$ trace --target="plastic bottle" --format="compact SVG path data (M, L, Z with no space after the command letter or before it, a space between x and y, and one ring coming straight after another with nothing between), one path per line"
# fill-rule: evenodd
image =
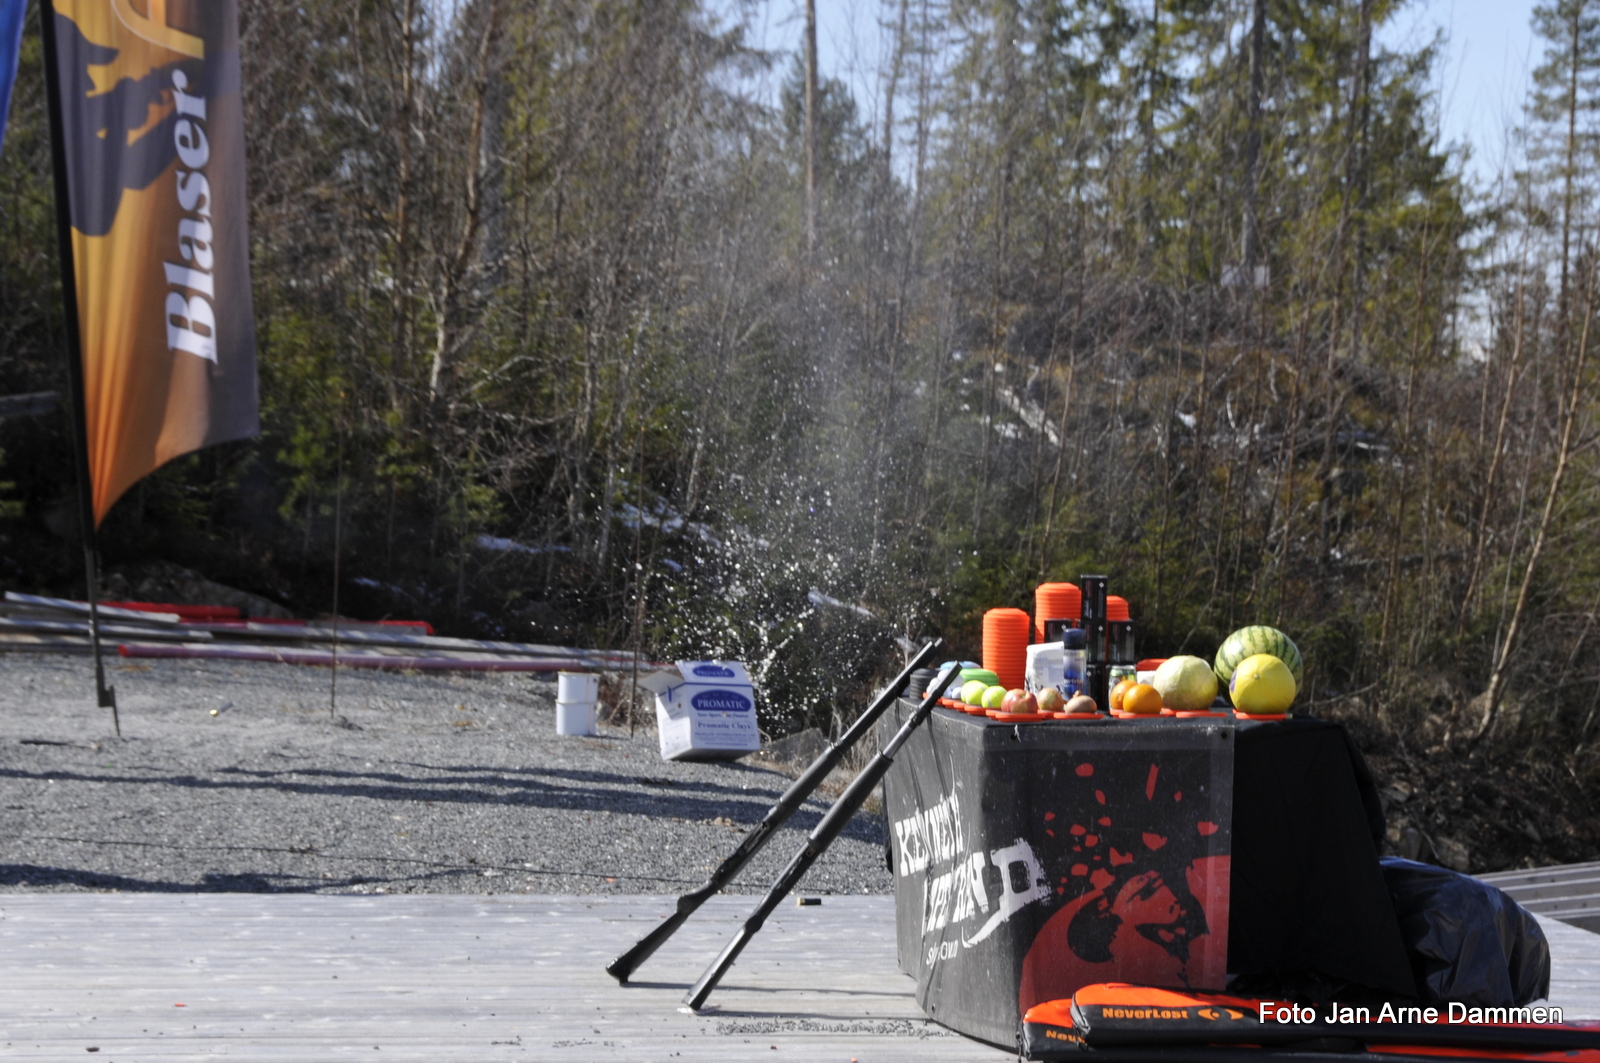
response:
M1069 628L1064 631L1062 637L1062 677L1058 687L1064 698L1068 699L1084 691L1084 681L1086 661L1086 632L1081 628Z

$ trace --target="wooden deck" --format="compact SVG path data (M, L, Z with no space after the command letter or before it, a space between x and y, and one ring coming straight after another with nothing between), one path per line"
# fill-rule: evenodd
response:
M670 908L662 897L579 898L538 896L303 896L232 894L15 894L0 896L0 1059L59 1059L98 1047L95 1059L183 1061L217 1059L483 1061L498 1060L636 1060L1001 1061L1015 1058L959 1037L925 1020L911 997L912 983L896 966L891 897L828 897L820 907L782 907L699 1016L679 1012L682 996L754 901L743 897L718 897L638 972L639 982L619 988L602 967Z
M0 1059L60 1059L97 1049L99 1060L336 1060L653 1060L980 1061L998 1063L1015 1057L951 1034L924 1020L895 964L892 901L886 897L827 897L822 907L782 907L699 1016L680 1012L680 997L751 904L750 897L718 897L622 989L603 973L603 965L668 909L665 898L428 895L83 894L0 895ZM1557 969L1551 997L1574 1017L1600 1017L1600 936L1547 919Z

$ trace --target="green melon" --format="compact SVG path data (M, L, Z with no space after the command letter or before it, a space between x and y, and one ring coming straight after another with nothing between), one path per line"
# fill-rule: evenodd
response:
M1254 625L1237 630L1227 638L1217 652L1213 669L1224 687L1230 683L1235 669L1242 661L1258 654L1268 654L1281 660L1288 668L1294 679L1297 693L1303 679L1303 662L1300 652L1293 641L1285 634L1277 629L1263 625Z

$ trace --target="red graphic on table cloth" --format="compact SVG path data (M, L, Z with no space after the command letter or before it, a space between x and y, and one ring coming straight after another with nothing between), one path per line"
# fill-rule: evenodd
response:
M1116 875L1098 868L1090 875L1095 888L1070 902L1042 926L1024 959L1018 1000L1022 1012L1042 1001L1067 998L1083 985L1112 981L1177 988L1213 985L1225 977L1226 936L1209 932L1212 925L1227 927L1227 891L1203 909L1199 899L1215 892L1208 888L1214 881L1228 882L1229 855L1196 858L1175 884L1154 868Z
M1113 760L1098 765L1083 763L1057 777L1064 786L1055 796L1082 810L1103 806L1107 815L1098 817L1093 836L1085 826L1073 824L1057 850L1042 851L1062 906L1040 928L1023 959L1018 1001L1022 1011L1044 1000L1068 998L1083 985L1101 982L1127 982L1176 988L1220 988L1225 980L1230 860L1220 826L1208 819L1206 802L1183 802L1183 789L1204 788L1195 763Z

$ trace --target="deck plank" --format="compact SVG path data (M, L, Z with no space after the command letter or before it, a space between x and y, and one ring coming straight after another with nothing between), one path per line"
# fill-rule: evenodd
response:
M827 897L822 907L782 907L699 1016L679 1012L681 995L752 905L751 897L718 897L641 970L639 983L621 989L603 973L604 964L670 908L667 898L431 895L69 894L7 894L0 904L0 1059L57 1059L95 1046L97 1059L187 1061L243 1058L276 1061L367 1059L434 1061L515 1059L680 1060L955 1061L995 1063L1015 1057L961 1038L923 1019L895 962L891 897ZM1600 1018L1600 936L1545 918L1555 964L1551 998L1573 1018Z
M912 999L912 982L895 968L892 899L830 896L821 907L782 907L700 1015L679 1013L681 996L752 903L752 898L718 897L639 972L639 983L620 989L602 967L669 908L667 899L650 897L161 895L55 894L5 896L0 910L0 1059L45 1059L96 1047L102 1060L318 1060L352 1058L431 1061L512 1059L637 1060L809 1060L1000 1061L1014 1057L956 1036L925 1020Z
M1562 1007L1566 1019L1600 1019L1600 935L1547 916L1539 915L1538 919L1550 945L1552 957L1551 1003Z

